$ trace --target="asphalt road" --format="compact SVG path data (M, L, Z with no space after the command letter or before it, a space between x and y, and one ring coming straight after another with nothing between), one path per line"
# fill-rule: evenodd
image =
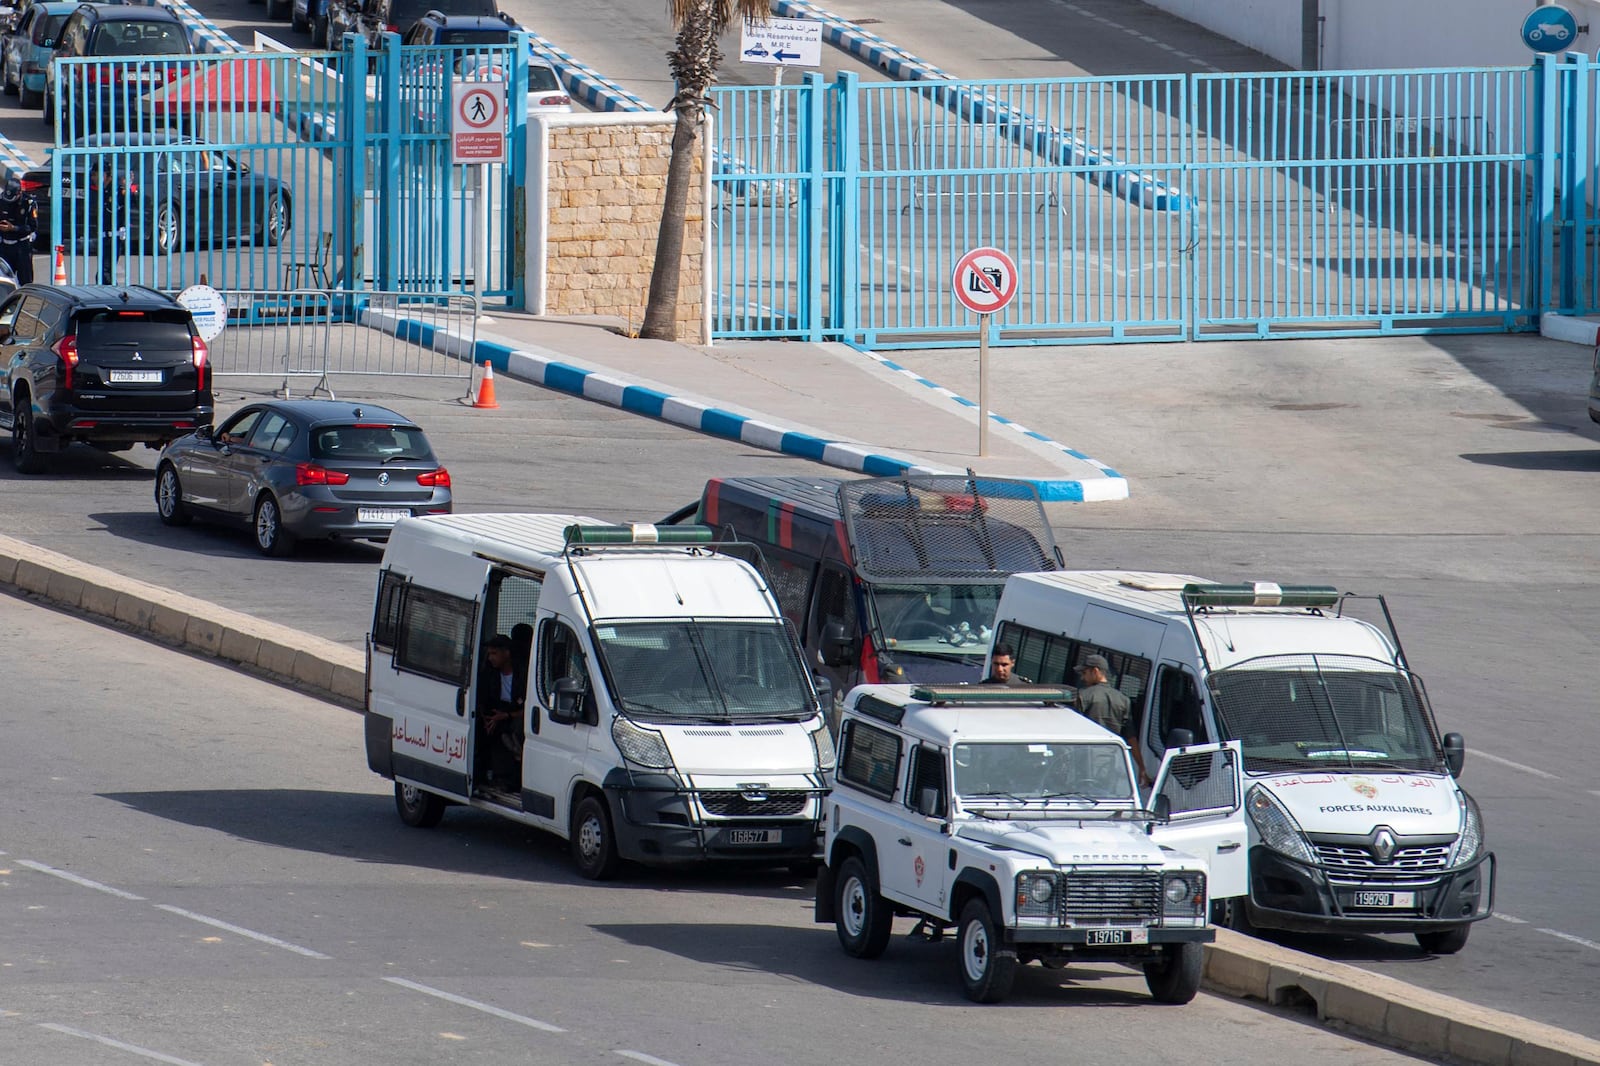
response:
M1139 976L1118 966L1026 971L1007 1005L976 1008L960 996L954 944L894 943L885 958L868 964L844 956L831 929L810 922L809 888L780 872L631 872L614 884L580 882L556 840L473 811L452 811L436 831L406 829L396 817L388 784L365 769L360 716L11 597L0 596L0 642L58 649L93 647L93 672L46 654L13 664L7 682L30 697L0 705L0 801L11 814L0 833L0 920L7 931L0 1038L5 1060L37 1066L108 1066L154 1060L184 1066L493 1063L707 1066L824 1062L963 1066L976 1061L1057 1061L1066 1046L1075 1064L1167 1063L1179 1045L1198 1060L1276 1066L1287 1046L1316 1063L1380 1066L1416 1060L1324 1030L1305 1018L1204 995L1183 1009L1151 1004Z

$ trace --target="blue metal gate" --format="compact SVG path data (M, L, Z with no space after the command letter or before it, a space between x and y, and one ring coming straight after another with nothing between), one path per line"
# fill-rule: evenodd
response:
M1021 273L1016 303L991 319L992 340L1016 344L1534 329L1541 310L1598 308L1592 198L1600 167L1587 123L1598 105L1594 66L1573 56L1528 67L1333 73L1233 74L980 82L860 82L849 73L828 84L815 74L796 87L719 87L711 240L714 336L845 339L881 347L970 346L976 322L954 299L950 274L962 250L985 243L1008 249Z
M528 47L520 36L509 45L402 47L391 33L381 51L368 53L361 38L348 38L341 53L269 53L57 59L49 91L58 127L51 163L51 246L65 246L68 281L125 281L173 291L200 281L222 289L459 292L519 305L523 298L522 214ZM505 87L508 106L508 164L464 167L450 162L450 98L453 78L471 77Z

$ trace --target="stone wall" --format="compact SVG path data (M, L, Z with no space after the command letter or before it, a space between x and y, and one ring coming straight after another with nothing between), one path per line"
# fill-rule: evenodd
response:
M542 117L530 123L528 271L530 309L540 314L617 316L636 330L642 325L666 185L674 118L660 113L635 114L579 114ZM704 152L697 152L689 200L677 316L680 341L706 344L703 334Z

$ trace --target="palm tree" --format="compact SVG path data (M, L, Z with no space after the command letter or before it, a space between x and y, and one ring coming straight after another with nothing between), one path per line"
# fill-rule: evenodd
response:
M675 50L667 55L677 90L668 107L676 116L661 222L641 336L653 339L676 340L676 311L679 292L688 196L693 178L693 162L701 125L722 56L717 43L734 18L763 19L770 15L770 0L668 0L669 15L678 29Z

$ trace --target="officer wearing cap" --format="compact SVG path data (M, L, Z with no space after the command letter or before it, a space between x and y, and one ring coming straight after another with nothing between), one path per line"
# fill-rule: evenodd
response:
M1125 695L1109 683L1109 663L1105 656L1098 654L1087 655L1079 668L1080 685L1076 695L1077 710L1086 717L1129 742L1142 784L1150 783L1150 778L1145 769L1141 749L1130 712L1130 702Z
M12 269L21 285L33 282L33 247L37 230L36 214L37 210L35 198L24 194L20 178L15 174L9 174L0 187L0 256Z

